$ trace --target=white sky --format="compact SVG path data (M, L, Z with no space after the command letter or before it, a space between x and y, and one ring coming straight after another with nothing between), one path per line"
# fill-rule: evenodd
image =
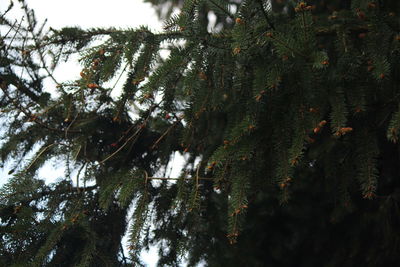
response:
M56 29L68 26L79 26L83 28L99 27L134 28L144 24L154 31L160 31L163 23L159 21L154 10L150 4L144 3L140 0L67 0L27 0L28 6L35 10L36 18L40 21L48 19L47 25ZM78 76L80 71L76 65L72 64L64 67L61 72L56 73L56 78L58 77L60 81L73 78ZM157 249L152 247L149 253L142 253L142 259L149 267L156 266L157 256ZM45 172L51 177L59 177L63 175L63 171L52 165L47 167ZM16 8L8 15L19 19L22 14L20 8ZM6 174L7 170L0 170L0 185L4 183L7 179ZM3 12L9 3L9 0L0 0L0 12ZM14 0L17 7L19 1Z
M140 0L115 0L111 1L103 0L26 0L28 6L35 10L38 19L48 19L50 25L54 28L59 28L65 26L80 26L84 28L93 27L135 27L141 25L148 25L151 29L156 30L161 29L161 24L158 20L156 15L150 4L144 3ZM10 0L0 0L0 9L3 10L8 4ZM14 0L15 4L18 1Z

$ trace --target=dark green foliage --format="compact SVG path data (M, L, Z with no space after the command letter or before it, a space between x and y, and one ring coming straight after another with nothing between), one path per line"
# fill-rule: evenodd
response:
M169 7L163 14L169 18L162 33L152 33L145 27L123 30L66 28L45 33L27 7L28 25L18 28L2 16L1 24L9 28L9 34L1 37L0 64L2 121L4 129L0 152L2 162L12 162L14 174L0 190L1 239L0 265L11 266L114 266L140 262L140 250L156 244L160 249L160 266L177 266L185 256L190 267L204 261L209 266L396 266L399 256L399 139L400 124L399 97L400 43L399 4L395 1L311 1L307 3L295 1L250 1L193 0L170 2L181 7L181 13L171 16ZM52 76L44 51L50 51L54 65L74 52L80 52L83 68L78 81L57 83L57 92L51 97L43 91L42 80ZM39 168L54 159L65 163L66 175L58 182L47 184L39 177ZM174 154L185 155L185 165L179 177L166 177ZM124 255L120 239L128 233L130 255ZM208 12L217 15L215 31L209 31ZM167 57L159 56L161 47L170 50ZM97 37L103 42L92 48L90 43ZM162 6L166 1L149 1ZM20 76L21 66L27 72Z

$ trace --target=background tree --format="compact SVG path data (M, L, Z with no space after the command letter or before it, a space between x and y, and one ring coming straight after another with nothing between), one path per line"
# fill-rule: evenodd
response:
M134 30L64 28L45 33L25 5L29 25L13 24L2 15L2 24L10 28L9 34L2 37L2 102L4 122L7 131L1 150L2 159L15 161L15 175L1 190L1 264L109 266L139 261L138 252L152 243L160 246L160 265L177 266L181 256L187 255L189 266L203 261L210 266L394 266L398 260L399 178L399 148L397 143L400 124L399 107L399 7L396 1L316 1L307 3L294 1L244 1L234 4L222 0L183 1L180 13L166 21L164 33L153 34L144 27ZM55 63L72 53L80 52L83 69L79 81L59 83L54 97L44 92L41 82L52 74L47 64L50 55ZM48 186L36 175L43 162L57 158L66 163L66 179ZM186 164L178 180L166 179L162 173L176 150L186 156ZM110 80L126 72L126 80L118 97L112 98L110 94L114 87ZM129 230L131 258L126 260L121 248L121 237ZM210 32L206 14L211 11L217 14L218 31ZM168 47L170 54L166 59L159 56L160 46ZM103 36L102 45L90 46L90 41ZM132 220L125 220L129 206L134 208ZM23 68L26 75L16 75Z

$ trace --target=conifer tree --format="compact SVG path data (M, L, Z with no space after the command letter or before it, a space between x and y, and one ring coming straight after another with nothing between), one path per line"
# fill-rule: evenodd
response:
M124 266L133 263L140 265L139 252L153 244L160 247L160 266L177 266L184 257L190 267L202 262L210 266L396 266L400 252L398 231L400 186L399 147L400 113L399 84L400 37L399 4L395 1L348 0L342 1L187 0L170 2L180 7L179 14L161 13L168 17L163 32L153 33L144 26L136 29L82 29L75 27L46 30L22 0L26 21L14 22L2 13L0 24L8 30L0 38L1 120L3 133L0 151L1 161L12 164L11 179L0 189L0 266ZM53 75L54 67L74 53L80 54L80 80L59 82ZM64 164L65 177L49 185L38 174L44 163L55 160ZM179 177L170 177L166 174L176 152L185 156L185 165ZM51 95L43 86L44 79L52 79L56 85ZM125 254L121 240L127 234L129 255ZM211 26L207 16L211 13L216 15L216 22ZM169 50L168 57L160 56L161 50ZM162 7L166 1L149 1ZM100 44L92 45L93 40L100 40Z

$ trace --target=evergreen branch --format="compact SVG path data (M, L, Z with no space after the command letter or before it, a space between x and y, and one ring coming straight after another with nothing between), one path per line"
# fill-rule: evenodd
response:
M13 103L16 108L29 118L34 122L46 129L57 132L64 132L64 130L56 128L51 127L41 121L34 115L29 111L24 108L20 105L19 104L20 102L13 98L8 94L7 90L2 87L2 89L6 97ZM77 133L80 131L72 131L71 132Z
M235 18L221 6L213 0L207 0L210 2L225 14L233 21L235 20Z
M61 97L60 100L56 101L55 102L55 103L47 107L42 111L38 113L36 113L36 116L42 116L44 115L52 109L57 106L61 104L63 100Z
M127 262L127 258L126 258L122 244L121 242L120 245L120 249L122 257L122 259L125 265L128 266Z
M34 93L27 87L23 84L21 80L13 73L12 73L8 75L0 75L0 81L1 87L5 91L8 85L12 85L16 87L19 91L28 97L33 101L37 103L39 100L39 96L38 96Z
M196 184L198 187L198 181L201 180L208 180L210 181L215 179L211 177L200 177L199 174L200 168L200 164L196 170L196 176L194 177L184 177L186 176L176 178L166 177L149 177L147 172L145 170L145 184L147 184L147 180L196 180Z
M24 12L28 19L27 18L28 24L28 28L32 30L28 31L31 35L35 46L35 51L38 53L40 61L42 65L42 68L53 81L56 85L60 84L55 78L48 68L39 42L38 39L39 34L41 34L46 23L46 19L39 30L39 33L34 33L35 24L32 20L30 15L29 17L29 11L27 6L23 5Z
M257 0L257 1L259 4L265 19L267 22L267 23L272 30L275 30L275 26L274 25L270 19L267 13L264 8L264 6L262 0Z
M44 56L40 47L39 42L36 37L36 35L32 32L31 32L33 40L34 40L35 46L36 49L34 50L38 53L39 57L39 58L42 64L42 70L43 68L48 75L48 77L50 77L56 85L58 85L60 84L55 78L52 72L51 73L49 69L46 64Z
M195 176L197 177L188 177L178 178L162 177L149 177L146 179L151 180L178 180L182 179L187 180L207 180L211 181L215 179L214 178L206 177L199 177Z
M200 164L199 162L196 172L196 176L191 180L195 180L194 188L192 194L191 192L190 201L189 199L190 205L189 212L193 210L194 209L199 207L199 176Z
M291 47L286 43L282 40L278 38L277 38L271 33L267 33L267 36L274 40L281 45L287 49L291 51L295 54L297 54L305 59L307 59L310 57L304 54L300 51L292 47Z
M70 193L70 189L66 190L58 190L60 189L53 190L47 189L49 190L44 190L40 192L34 194L32 197L19 200L19 202L24 202L29 203L35 200L37 200L49 195L58 195L64 193ZM26 193L25 191L17 191L10 194L4 195L4 196L0 198L0 202L2 202L13 197L21 194L22 195ZM94 190L98 188L97 184L92 186L86 187L80 187L79 190L82 191L89 190Z
M306 27L305 16L305 12L303 11L302 10L301 14L303 30L304 37L306 38L307 36L306 28L308 27Z
M181 250L187 250L190 266L204 259L208 265L262 265L263 252L282 256L292 242L290 235L279 234L290 226L296 236L295 245L304 243L316 218L325 221L330 214L308 204L329 208L338 192L337 177L341 177L349 200L354 199L355 213L345 206L365 227L359 227L357 236L369 235L369 227L384 221L389 229L383 236L374 231L369 239L378 241L379 248L388 248L387 261L372 247L368 262L386 264L397 257L396 241L389 236L395 232L398 212L398 185L393 178L398 171L397 145L384 140L384 132L395 143L400 133L400 112L394 108L397 103L400 41L398 34L398 9L382 10L378 2L352 1L350 6L329 17L324 13L316 14L327 5L316 1L315 21L309 12L292 16L291 3L277 0L237 1L215 0L186 0L182 14L171 23L173 30L180 28L180 32L154 34L140 30L116 31L88 30L70 28L44 35L31 10L27 14L30 28L8 21L1 24L12 28L1 41L0 63L28 92L7 84L7 77L0 75L4 93L0 97L0 105L6 106L5 124L10 135L0 150L2 159L18 155L13 164L19 164L40 140L41 146L24 166L35 170L49 158L60 155L66 163L67 181L49 187L20 170L0 192L0 214L8 217L6 238L0 248L0 254L7 253L5 265L36 259L37 264L65 264L70 266L136 264L142 248L162 240L160 265L174 265ZM64 83L59 105L41 94L44 68L53 73L50 65L65 56L79 52L82 48L89 49L83 60L95 85L116 79L115 88L127 67L132 67L117 103L103 87L89 93L82 78L77 85ZM272 238L261 238L262 246L272 248L265 252L252 247L246 249L255 255L233 255L226 263L216 252L230 252L224 242L215 242L207 249L209 240L221 240L221 231L226 231L229 240L233 243L244 230L238 248L254 243L252 233L263 233ZM188 153L181 177L166 177L178 140ZM365 262L364 252L370 247L357 247L358 238L346 247L350 253L333 258L332 263L341 262L347 254L353 255L353 263ZM223 35L207 34L204 29L209 9L217 12L217 25L223 28ZM352 182L359 180L364 198L374 198L377 190L385 194L395 192L389 201L362 201ZM129 226L132 260L126 260L120 240ZM171 58L156 60L160 42L169 42ZM94 212L74 226L76 211L84 206ZM344 220L335 226L329 223L312 237L316 243L324 239L323 231L347 224ZM265 232L265 225L274 226L282 215L289 218L288 225L279 225L276 234L273 227ZM89 44L98 37L110 37L102 46L104 53ZM279 212L277 197L286 202L292 190L295 200ZM240 6L235 27L231 22L231 5ZM86 179L102 183L86 193L85 187ZM331 138L329 130L321 130L322 122L330 125L339 138ZM169 121L153 117L166 112L175 116ZM66 135L49 132L41 124L58 128ZM130 102L139 111L138 119L131 117ZM126 213L131 204L135 206L134 215L127 220ZM72 123L61 127L62 111ZM254 203L249 217L243 222L249 202ZM188 207L201 208L198 214L189 214ZM283 246L272 246L270 241L280 238ZM155 226L154 234L145 231L148 223ZM346 211L340 210L331 219L346 216ZM65 95L64 87L76 93L73 97ZM162 98L156 111L151 107L157 99ZM38 213L42 206L47 208L47 216ZM352 129L347 122L356 128L352 134L340 137ZM79 130L79 136L68 134L70 129ZM92 60L98 58L102 60L96 69ZM30 101L29 90L39 101ZM296 174L296 186L288 187ZM332 89L339 86L345 88L339 93ZM227 223L221 222L221 211L227 219ZM146 76L149 82L138 86ZM101 210L105 203L112 209ZM231 48L241 49L232 55ZM356 111L347 115L349 107ZM275 178L279 185L267 180ZM24 76L15 71L22 68ZM47 48L52 54L50 63ZM9 55L4 57L6 45Z
M140 238L143 227L145 223L145 220L148 215L148 211L149 209L148 205L149 199L149 193L147 189L146 191L147 186L147 182L143 189L144 189L143 193L138 200L137 205L133 214L133 217L135 220L132 226L131 225L132 228L129 234L129 250L131 250L131 255L132 259L136 259L136 253L141 250L138 249L140 244ZM147 177L147 172L146 175Z
M338 30L337 27L316 27L315 32L317 37L318 36L337 35ZM365 33L369 32L369 29L367 25L359 25L355 26L351 25L344 30L347 31L348 31L355 35L357 35L361 33Z

